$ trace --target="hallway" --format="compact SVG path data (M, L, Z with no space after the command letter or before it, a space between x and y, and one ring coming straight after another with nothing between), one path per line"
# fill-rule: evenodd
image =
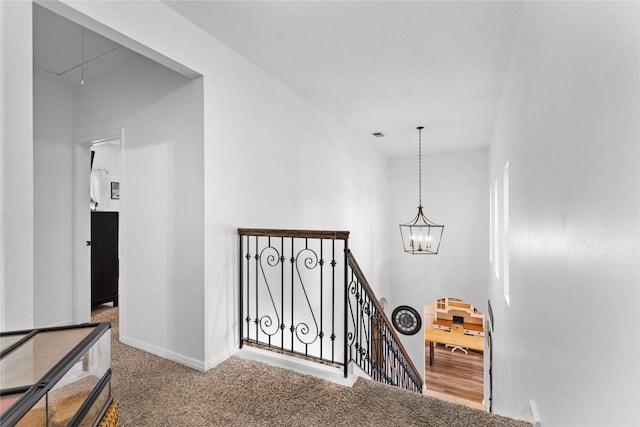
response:
M110 321L112 325L112 344L113 394L120 403L120 422L122 426L156 426L161 425L184 426L269 426L276 425L299 426L331 426L336 425L391 426L408 425L465 427L469 426L524 427L529 423L479 411L399 389L362 378L352 387L345 387L310 376L235 356L228 359L206 372L201 372L128 346L119 341L119 309L102 305L92 312L92 320L96 322Z

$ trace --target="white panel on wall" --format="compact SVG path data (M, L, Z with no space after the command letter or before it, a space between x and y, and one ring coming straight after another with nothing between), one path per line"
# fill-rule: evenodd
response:
M2 269L0 319L0 330L26 329L33 327L34 317L34 235L33 230L34 216L33 201L34 197L33 176L33 111L32 32L32 2L1 2L0 27L0 37L2 41L2 76L4 85L1 93L3 114L2 169L1 209L3 233Z
M4 251L4 213L2 207L4 203L4 166L2 161L0 161L0 271L4 271L4 262L5 258ZM5 119L4 115L5 107L5 100L3 96L0 96L0 159L4 159L4 147ZM0 42L0 95L5 93L4 87L5 63L4 44ZM0 6L0 21L2 24L0 27L0 35L4 39L5 35L4 30L4 18L5 20L4 2ZM0 300L5 302L5 279L4 274L0 274ZM4 307L0 308L0 331L4 330L5 324Z
M510 303L510 293L509 282L510 278L509 273L509 200L509 162L507 161L504 166L503 171L503 210L502 223L503 231L502 235L503 245L503 275L502 279L503 283L503 290L505 299L508 306Z
M72 267L72 104L71 87L59 79L43 72L35 71L34 76L34 214L34 305L35 327L66 325L72 323L73 313L73 299L71 286L73 282Z
M497 279L501 278L500 277L500 246L501 238L499 230L500 230L499 199L499 194L498 179L496 178L493 183L493 226L491 231L493 238L494 245L493 246L494 251L493 260L494 272Z
M640 4L636 2L524 2L490 151L490 176L500 176L508 159L508 195L508 256L510 303L508 309L501 286L492 286L490 298L497 325L493 340L494 408L499 413L551 425L596 425L621 426L640 425L640 338L638 334L640 291L640 185L639 181L640 53Z
M493 254L494 248L493 226L494 220L494 210L493 205L494 201L493 186L493 182L489 187L489 198L488 196L489 204L489 221L488 225L489 233L489 260L492 265L494 256Z

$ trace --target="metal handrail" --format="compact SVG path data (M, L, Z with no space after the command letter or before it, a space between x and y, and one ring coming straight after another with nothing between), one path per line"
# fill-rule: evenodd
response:
M290 238L330 239L335 240L348 240L350 232L348 231L335 231L313 230L301 230L279 229L265 229L243 228L238 228L238 235L243 236L279 237Z

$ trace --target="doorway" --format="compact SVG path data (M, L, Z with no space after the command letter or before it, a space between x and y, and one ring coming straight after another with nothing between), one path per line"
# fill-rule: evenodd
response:
M51 52L68 51L80 57L84 32L84 62L81 58L65 69L74 68L63 76L47 73L46 78L60 83L60 91L67 95L65 106L70 113L64 131L67 163L58 169L74 175L56 182L69 196L66 234L71 254L64 259L69 277L63 281L67 306L57 310L71 316L70 323L90 322L91 316L91 258L90 161L92 144L120 135L123 175L121 180L107 179L108 200L98 203L98 210L106 203L111 204L111 181L119 183L120 208L118 224L119 267L118 276L119 337L124 342L166 357L183 357L182 350L190 352L184 363L192 363L190 357L198 353L195 335L183 333L180 324L196 324L203 315L200 294L204 280L204 136L204 79L192 71L122 35L113 41L125 47L115 47L103 37L118 35L105 25L82 16L71 16L73 8L59 8L56 2L45 2L51 13L38 15L42 19L51 18L63 28L52 32L36 32L43 37L34 37L34 54L53 56ZM51 41L52 49L35 49L37 39ZM53 28L40 20L34 23L34 30ZM34 4L34 10L46 12L43 7ZM119 128L127 127L127 139ZM144 309L150 305L154 307L153 311ZM108 132L95 135L95 130Z
M122 248L120 232L122 220L122 183L123 177L122 162L123 130L103 133L76 143L74 153L74 280L74 320L78 323L90 321L92 308L100 304L108 302L115 306L119 305L121 286L120 276Z
M468 302L454 298L441 298L424 307L425 329L425 381L427 394L441 399L483 410L484 384L484 315Z
M120 137L116 136L108 139L92 143L91 148L90 173L90 189L89 200L91 231L91 304L92 309L102 304L109 303L114 307L118 306L119 294L119 240L120 189L122 184L121 151Z

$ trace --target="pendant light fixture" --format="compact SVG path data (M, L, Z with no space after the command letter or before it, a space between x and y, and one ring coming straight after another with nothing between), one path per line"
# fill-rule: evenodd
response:
M400 224L400 229L404 250L405 252L413 254L437 254L439 249L444 228L444 225L435 224L424 215L421 199L422 195L422 166L421 143L421 134L423 126L417 127L419 135L419 154L418 165L419 203L417 215L410 221L404 224Z

